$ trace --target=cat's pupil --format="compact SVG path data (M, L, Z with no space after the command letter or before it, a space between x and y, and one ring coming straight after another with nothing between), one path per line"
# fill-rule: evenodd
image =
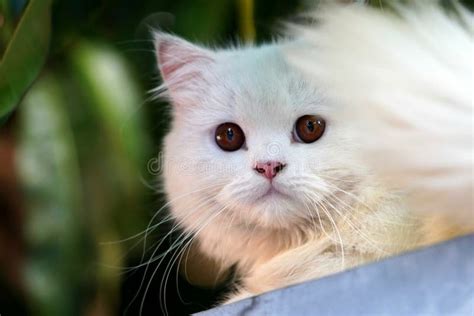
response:
M306 115L301 117L296 121L294 129L294 134L296 140L305 143L311 143L319 139L323 135L325 128L325 120L318 115Z
M237 124L230 122L225 123L221 124L216 128L215 133L215 140L217 144L222 150L227 151L231 151L229 152L235 151L241 148L245 142L245 135L242 130Z
M233 140L234 134L233 130L230 128L228 128L226 132L228 140L231 141Z

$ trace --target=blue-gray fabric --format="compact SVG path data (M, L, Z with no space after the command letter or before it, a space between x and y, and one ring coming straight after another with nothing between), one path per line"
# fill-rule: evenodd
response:
M215 308L199 314L200 316L225 315L342 315L375 315L379 316L422 315L436 316L457 315L474 315L474 234L438 245L392 258L321 279L278 290L228 305Z

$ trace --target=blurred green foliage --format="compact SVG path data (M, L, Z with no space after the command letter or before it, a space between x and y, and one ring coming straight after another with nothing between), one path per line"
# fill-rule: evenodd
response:
M125 243L119 241L144 230L155 212L161 205L162 198L156 195L157 175L147 169L147 162L158 154L161 144L161 139L169 124L169 114L164 104L150 103L148 91L159 83L150 34L150 28L160 28L201 43L220 46L239 41L267 40L272 36L274 21L293 15L298 2L285 1L219 0L147 0L136 2L121 0L54 1L50 0L0 0L0 122L10 120L15 132L15 165L21 196L19 203L26 215L21 228L23 236L12 236L25 241L22 264L18 267L22 280L2 282L11 279L0 269L0 295L10 292L1 286L18 287L13 293L22 293L17 299L23 307L5 306L0 296L0 315L9 310L8 315L28 313L34 315L113 315L131 302L120 302L123 283L123 268L133 258L141 259L143 247L132 247L141 240L135 237ZM18 209L8 209L3 212L22 212Z
M28 255L26 269L26 284L31 294L35 314L46 315L82 315L87 304L86 298L98 288L106 305L117 305L120 276L117 270L106 266L121 266L126 250L118 243L100 247L100 241L113 241L132 235L146 226L146 218L143 209L145 191L140 177L146 174L146 160L150 155L149 135L145 134L143 113L136 112L138 106L143 103L140 91L123 56L104 43L81 40L67 58L68 68L59 70L45 70L23 101L19 112L18 167L24 190L25 205L29 214L26 227L27 242L31 250Z
M94 279L93 272L90 268L92 255L88 250L93 246L83 208L79 168L71 123L63 105L67 101L62 93L60 83L54 75L50 74L41 78L28 94L23 102L18 135L18 169L24 192L24 204L28 211L28 220L25 227L25 234L30 249L25 270L26 285L31 296L32 310L39 315L73 315L84 301L85 286L91 286Z
M3 0L0 7L1 11L8 13L3 16L3 22L5 30L2 35L6 37L11 34L11 37L0 61L0 123L4 116L11 112L38 74L45 60L49 45L50 34L51 0L34 0L30 1L25 9L23 14L14 31L10 21L12 13L8 1Z

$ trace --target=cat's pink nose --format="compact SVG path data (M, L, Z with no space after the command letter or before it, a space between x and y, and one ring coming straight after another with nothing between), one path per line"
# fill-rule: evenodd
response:
M270 180L274 178L279 172L283 170L286 165L280 162L274 161L268 161L266 162L258 162L255 167L254 169L260 174L261 174Z

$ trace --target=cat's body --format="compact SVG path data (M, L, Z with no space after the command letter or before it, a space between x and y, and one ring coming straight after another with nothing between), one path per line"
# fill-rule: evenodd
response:
M396 193L389 192L374 179L368 166L353 155L359 143L342 117L337 116L336 105L321 91L309 84L300 72L287 64L282 50L299 43L280 44L215 51L201 48L169 35L158 33L156 37L157 56L164 83L158 92L167 94L173 106L173 125L165 140L165 158L164 183L173 216L188 236L192 236L202 253L216 260L224 271L234 265L241 285L229 301L310 279L331 274L362 263L375 260L449 236L454 232L441 225L441 233L429 234L429 221L415 215L403 205L403 201ZM322 133L314 140L302 141L299 129L309 129L302 132L314 132L314 126L297 124L307 115L318 118L310 122L320 124ZM230 134L217 134L223 123L232 123ZM236 134L242 141L236 148L232 142ZM228 137L222 145L222 137Z

